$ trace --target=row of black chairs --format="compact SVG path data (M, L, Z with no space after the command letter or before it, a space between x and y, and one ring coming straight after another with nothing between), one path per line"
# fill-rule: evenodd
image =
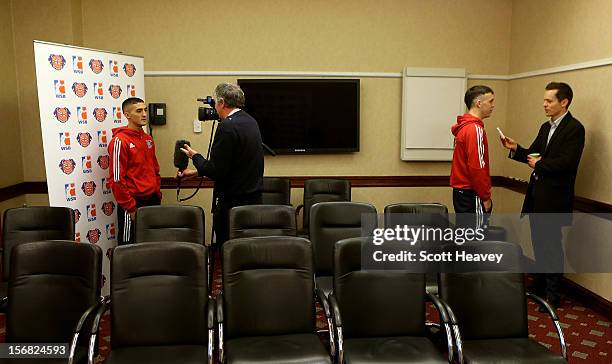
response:
M142 238L179 241L183 238L197 236L193 231L202 231L202 237L193 240L197 243L203 242L203 214L198 207L175 207L161 206L139 210L138 215L146 222L139 225L142 230L141 234L137 232ZM371 205L355 203L321 203L313 208L314 223L311 229L314 233L313 238L318 240L321 246L330 246L321 242L331 242L331 247L336 241L345 237L362 235L360 218L362 213L375 213L375 209ZM260 229L267 224L265 217L271 222L285 220L291 223L293 213L290 207L282 206L261 206L253 207L245 206L232 210L234 225L232 238L244 236L293 234L293 230ZM386 226L393 216L401 216L394 213L400 212L405 213L430 212L428 214L414 214L411 224L416 225L422 224L429 225L440 223L445 224L444 219L439 218L445 216L446 208L442 205L433 204L429 205L400 205L388 206L385 210ZM327 298L333 287L331 276L319 271L317 281L317 289L319 298L323 300ZM333 327L334 316L329 305L324 305L330 327ZM280 211L285 218L275 219L271 217L277 215L274 211ZM330 287L324 294L322 286L326 279ZM178 225L169 223L169 216L174 217ZM324 252L318 265L325 266ZM315 248L314 263L317 267L317 248ZM176 209L181 210L170 213L169 209ZM327 249L318 248L319 254ZM201 218L193 217L195 211L195 215L201 214ZM195 221L184 226L185 221ZM333 345L335 343L334 335L331 335Z
M7 342L67 342L71 335L70 363L94 362L101 317L107 310L111 311L111 351L105 363L213 363L213 346L218 348L220 362L235 363L369 363L423 362L427 363L460 362L564 362L564 357L555 355L528 338L524 282L521 274L500 272L440 274L440 298L425 291L425 274L396 271L361 271L361 250L366 238L350 238L335 242L333 252L333 293L327 296L315 293L313 246L307 239L296 237L255 237L229 240L223 247L223 292L213 299L206 283L207 248L199 244L183 242L161 242L141 243L116 247L111 264L111 295L99 300L102 251L97 246L66 241L50 241L21 244L12 251L7 318ZM329 328L334 345L329 353L315 334L315 302L316 298L332 311L333 324ZM447 355L432 342L425 317L426 301L432 302L440 315L440 328L447 345ZM563 344L563 335L554 311L542 301L549 309Z
M304 180L303 203L297 206L295 212L296 221L302 210L302 229L299 233L300 236L308 237L309 232L310 210L313 205L320 202L345 201L351 201L351 185L350 181L341 179L320 178L316 179L308 179ZM263 182L262 200L263 204L276 205L291 205L291 188L289 178L281 177L264 177Z

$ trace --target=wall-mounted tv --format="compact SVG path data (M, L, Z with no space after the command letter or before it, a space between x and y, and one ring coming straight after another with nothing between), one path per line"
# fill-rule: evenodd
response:
M345 153L359 151L360 107L360 81L356 79L239 79L238 83L245 93L246 103L244 109L257 120L265 144L277 153L285 154Z

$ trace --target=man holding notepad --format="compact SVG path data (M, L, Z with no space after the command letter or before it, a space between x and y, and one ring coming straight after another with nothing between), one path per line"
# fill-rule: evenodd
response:
M533 169L522 209L522 214L530 214L530 223L534 253L538 270L546 275L536 275L535 289L537 294L546 295L547 300L557 308L560 302L559 285L563 268L564 256L561 243L562 239L561 227L571 224L571 215L573 211L574 187L578 168L585 141L585 128L568 110L573 98L572 89L566 83L552 82L546 86L543 105L546 115L550 119L542 124L537 136L529 148L524 148L512 139L505 136L499 131L502 145L510 151L509 157L517 161L526 163Z

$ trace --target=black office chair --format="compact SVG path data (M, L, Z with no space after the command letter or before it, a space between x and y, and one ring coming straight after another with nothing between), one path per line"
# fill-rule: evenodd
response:
M399 203L395 204L387 205L384 210L384 220L385 228L394 228L398 226L422 227L421 226L445 229L450 226L448 214L448 209L445 205L438 203ZM426 273L426 289L428 293L437 294L438 288L437 273ZM441 242L429 241L422 243L428 245L423 247L433 253L441 249Z
M79 340L73 334L84 312L91 313L100 302L102 255L102 251L98 246L90 244L78 244L73 241L43 241L20 244L13 247L12 252L8 290L9 295L6 318L6 343L73 343L65 353L70 355L70 363L87 363L87 340ZM67 363L68 359L47 359L41 361L47 363ZM29 362L26 360L0 359L0 363Z
M151 242L120 246L115 249L111 265L111 289L110 298L97 313L90 343L90 352L97 334L100 317L110 306L111 314L111 352L104 363L212 363L212 357L214 321L214 301L208 297L206 270L206 260L207 250L205 246L186 242Z
M445 205L438 203L400 203L396 204L387 205L384 210L386 228L393 227L399 225L420 226L445 228L449 227L448 209Z
M205 215L203 209L197 206L177 205L160 205L156 206L148 206L138 208L136 216L135 235L135 243L162 241L183 242L190 242L204 245L205 239Z
M365 236L370 235L372 231L376 228L376 211L375 207L366 203L348 202L323 202L313 205L311 211L310 236L313 246L315 262L315 272L317 288L323 291L326 296L332 291L333 263L333 248L335 243L340 240L347 238ZM362 215L364 215L364 222L371 226L362 226ZM364 214L369 214L370 218L366 218Z
M301 235L308 238L310 219L310 210L313 205L321 202L344 201L351 201L351 184L349 180L329 179L309 179L304 181L304 190L303 203L298 206L296 210L296 219L302 209L303 209L303 223Z
M263 177L262 203L268 205L291 205L290 195L291 193L290 181L288 178L278 177Z
M230 228L229 239L263 236L296 236L295 210L292 206L284 205L248 205L231 208L230 212Z
M432 294L425 292L425 275L397 270L377 271L361 270L362 244L368 244L368 238L350 238L336 242L334 249L334 291L330 296L330 303L333 308L338 340L339 357L338 363L441 363L452 362L453 352L451 327L443 302ZM433 302L440 315L441 325L447 336L448 361L444 359L444 355L427 336L425 317L426 300Z
M312 248L308 240L296 237L260 237L230 240L223 245L223 292L217 298L217 316L219 324L219 355L222 363L307 363L312 364L333 362L315 332L315 303Z
M2 282L0 282L0 298L4 300L7 295L8 278L10 271L10 264L11 250L16 246L23 243L46 240L74 240L75 234L75 227L74 212L71 208L63 207L34 206L30 207L13 208L5 210L3 218L3 226L2 239L3 243L2 274Z
M440 297L447 302L449 317L453 325L457 347L457 360L461 363L480 363L497 362L520 363L564 363L568 360L565 340L556 313L546 301L525 291L523 274L504 271L516 269L522 255L516 245L506 242L483 241L464 243L466 251L477 253L504 252L506 261L499 266L493 263L479 264L472 272L452 273L440 273ZM547 309L557 331L561 347L562 355L555 354L528 337L527 298L533 299ZM466 270L464 266L455 270Z

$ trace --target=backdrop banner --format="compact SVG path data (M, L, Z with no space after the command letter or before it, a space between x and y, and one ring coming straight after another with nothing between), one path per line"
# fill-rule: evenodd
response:
M75 215L77 241L99 245L106 254L103 266L103 295L108 293L109 264L112 248L116 246L117 224L116 210L117 204L108 186L109 172L108 144L112 136L112 128L127 125L122 115L121 104L127 97L138 97L144 99L144 58L53 43L34 41L34 50L41 126L49 200L50 206L63 206L73 208Z

